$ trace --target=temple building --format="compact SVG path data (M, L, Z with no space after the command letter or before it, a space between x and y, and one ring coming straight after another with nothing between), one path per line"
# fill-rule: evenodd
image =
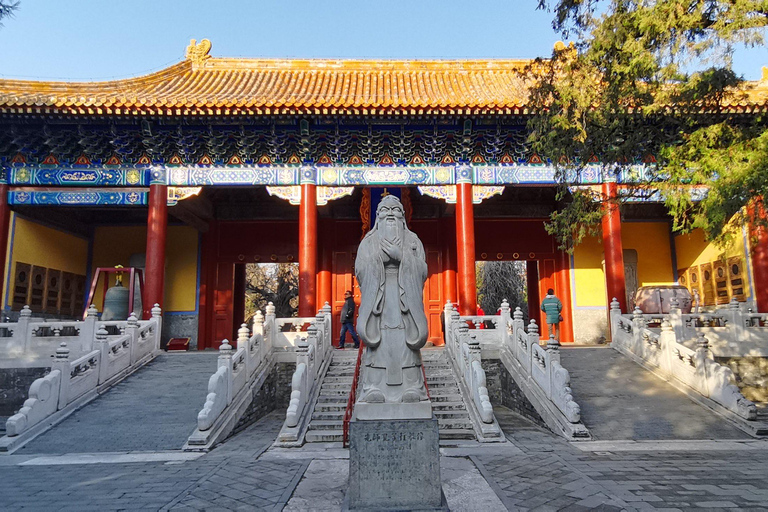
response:
M7 247L1 268L3 311L12 317L27 303L37 315L82 317L96 269L119 265L144 269L143 310L160 303L164 312L164 337L190 337L196 349L217 348L223 339L232 339L244 319L245 264L297 262L299 266L299 316L311 316L328 301L338 322L345 289L355 289L353 262L358 244L372 224L382 194L397 194L405 205L409 225L424 243L430 272L424 293L432 343L442 344L440 314L446 301L457 302L463 315L474 314L477 300L475 261L526 261L530 318L539 318L538 304L549 287L564 303L562 342L593 342L607 335L608 303L616 296L626 311L638 286L682 284L699 293L703 306L726 304L733 298L761 311L768 311L768 237L743 226L738 242L724 251L707 242L701 232L675 234L663 204L649 198L609 212L603 223L603 236L578 245L572 255L559 249L543 225L558 206L556 172L547 159L531 151L526 124L531 115L521 75L528 60L286 60L211 58L211 43L205 40L189 45L185 61L139 78L83 83L0 80L0 245ZM637 164L617 177L604 175L598 162L586 166L578 178L580 185L597 187L607 195L617 194L655 156L638 154ZM723 106L722 112L748 117L768 112L768 74L761 81L746 84L746 96ZM101 310L102 295L92 297Z

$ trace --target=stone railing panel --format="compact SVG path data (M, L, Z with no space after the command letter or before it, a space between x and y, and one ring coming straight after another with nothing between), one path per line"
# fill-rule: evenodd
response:
M648 328L643 314L636 309L632 318L621 313L618 302L615 298L611 303L612 348L632 354L650 367L655 368L664 376L671 377L743 418L749 420L756 419L756 407L739 392L733 381L733 374L731 370L715 362L709 349L709 341L701 335L695 342L696 348L691 348L682 343L681 337L687 335L685 324L687 315L682 315L676 303L672 302L670 313L661 324L661 332L657 333ZM733 320L740 314L733 306L730 311L722 312L708 316L713 323L722 319L725 326L737 324L740 319Z
M101 357L101 351L95 350L76 359L70 363L70 372L68 380L65 374L62 384L66 383L67 392L64 398L64 403L60 402L60 409L97 387L99 380L99 369ZM66 387L63 384L62 388Z
M99 384L103 384L116 375L129 367L132 363L131 358L132 351L131 348L132 334L125 334L115 339L108 339L106 330L102 327L96 332L96 344L101 353L99 369Z
M6 422L6 435L15 437L57 411L58 407L58 393L62 375L60 370L54 370L47 375L34 381L29 390L29 396L18 413L10 417Z
M205 403L202 410L198 414L198 429L202 431L210 429L213 425L215 421L221 414L227 406L227 391L228 369L222 365L209 379L208 384L208 392Z

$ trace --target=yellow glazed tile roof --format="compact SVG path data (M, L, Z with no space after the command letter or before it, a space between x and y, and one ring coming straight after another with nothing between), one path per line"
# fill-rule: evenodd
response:
M303 113L327 114L346 113L357 114L390 113L420 114L437 113L526 113L527 92L519 72L530 60L291 60L210 58L210 42L203 40L197 45L194 40L187 50L187 59L161 71L137 78L100 82L56 82L0 80L0 112L21 114L192 115L282 114ZM730 105L730 110L747 112L764 109L768 104L768 79L748 85L748 95Z

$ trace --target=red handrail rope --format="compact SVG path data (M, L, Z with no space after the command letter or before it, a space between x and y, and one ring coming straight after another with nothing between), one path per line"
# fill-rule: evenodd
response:
M349 395L343 421L343 447L348 447L349 443L349 423L352 416L360 373L360 369L364 347L362 342L359 347L357 359L352 384Z
M422 368L423 379L426 392L428 398L431 402L431 398L428 385L427 383L427 379L425 369L425 365L423 361L421 366Z

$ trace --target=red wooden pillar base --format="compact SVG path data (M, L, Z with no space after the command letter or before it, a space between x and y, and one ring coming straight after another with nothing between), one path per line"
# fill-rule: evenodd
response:
M156 176L158 180L163 180L159 183L151 183L149 191L149 209L148 216L145 273L145 291L143 303L143 314L145 320L151 317L151 310L154 304L159 304L162 309L164 305L164 278L167 231L167 187L164 183L164 174Z
M472 186L472 182L462 182L457 184L456 224L457 249L459 292L459 311L461 315L476 315L477 298L475 262L475 249L474 218Z
M758 312L768 312L768 230L757 221L758 220L765 222L766 218L766 214L762 200L757 202L754 206L750 207L750 215L753 220L750 225L752 234L751 247L752 266L755 289L754 294Z
M317 219L316 186L312 177L313 182L301 184L301 199L299 217L299 298L298 317L314 317L317 312L316 301L317 259Z
M603 182L603 193L606 199L605 208L605 213L602 220L602 230L605 261L605 267L607 294L607 299L609 303L615 298L619 301L621 312L627 312L625 276L621 235L621 221L619 208L615 200L617 196L617 182Z

